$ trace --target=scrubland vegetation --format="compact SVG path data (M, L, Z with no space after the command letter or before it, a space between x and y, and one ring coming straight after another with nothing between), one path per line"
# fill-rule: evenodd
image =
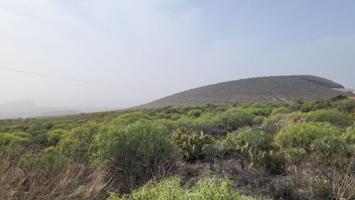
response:
M227 105L183 106L152 109L139 109L121 112L102 113L52 118L22 119L0 121L0 199L109 199L113 200L124 199L142 200L147 199L179 199L184 200L221 199L355 199L355 102L342 96L328 100L314 101L304 101L300 100L282 103L263 103Z

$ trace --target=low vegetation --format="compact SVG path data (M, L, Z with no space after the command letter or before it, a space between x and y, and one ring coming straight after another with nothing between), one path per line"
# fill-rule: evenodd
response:
M191 200L214 199L226 200L245 199L355 199L355 102L341 96L327 100L315 101L300 100L280 103L256 103L227 105L181 106L152 109L140 109L121 112L101 113L51 118L6 120L0 121L0 199L86 199L90 198L118 200L171 199Z

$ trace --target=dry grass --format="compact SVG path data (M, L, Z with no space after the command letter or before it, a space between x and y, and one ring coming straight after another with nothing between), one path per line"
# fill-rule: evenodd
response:
M51 176L44 176L39 173L35 173L29 174L18 167L14 166L8 169L7 170L8 163L4 159L0 163L0 172L2 172L0 179L0 200L24 199L28 200L35 199L42 199L44 200L49 199L53 200L72 199L87 199L98 194L105 186L104 177L106 174L106 170L99 168L92 168L79 164L74 164L67 168L61 170L61 172Z

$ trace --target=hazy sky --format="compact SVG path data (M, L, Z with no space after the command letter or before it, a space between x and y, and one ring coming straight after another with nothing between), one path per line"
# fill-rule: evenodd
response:
M76 108L80 107L111 108L118 108L140 104L173 93L201 85L242 78L258 76L293 74L311 74L327 77L348 87L355 88L355 0L220 0L39 0L0 0L0 66L20 70L67 77L83 80L119 85L115 87L97 85L5 71L0 70L0 103L22 100L29 100L43 106Z

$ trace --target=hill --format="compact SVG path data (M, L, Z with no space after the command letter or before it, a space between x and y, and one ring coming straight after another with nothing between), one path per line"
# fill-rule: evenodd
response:
M315 76L307 75L296 75L294 76L278 76L262 77L243 79L215 84L201 87L185 91L151 102L142 106L143 107L148 108L163 107L173 105L201 105L219 103L254 102L271 101L283 101L291 99L327 99L345 93L340 90L345 88L337 83L327 79Z

